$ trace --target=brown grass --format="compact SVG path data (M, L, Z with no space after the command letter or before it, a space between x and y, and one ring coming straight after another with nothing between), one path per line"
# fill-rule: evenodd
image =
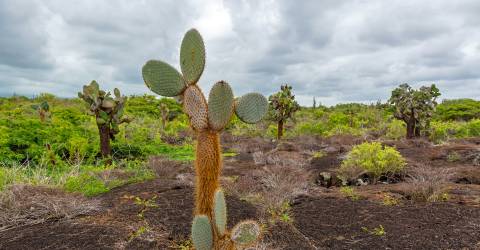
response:
M405 192L406 195L415 201L432 202L440 201L446 198L445 194L447 190L446 185L450 180L452 176L451 171L447 169L443 169L433 168L425 166L419 166L411 171L407 177L406 181L410 184Z
M80 215L85 215L93 212L99 210L99 202L95 200L90 200L78 195L67 194L60 190L38 186L36 187L24 185L14 185L0 193L0 227L0 232L16 227L41 223L50 220L70 219Z

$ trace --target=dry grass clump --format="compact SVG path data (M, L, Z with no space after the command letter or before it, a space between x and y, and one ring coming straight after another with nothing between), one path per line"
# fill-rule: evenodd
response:
M78 195L67 194L60 190L39 186L35 187L26 185L12 185L7 189L0 193L0 225L0 232L16 227L41 223L50 220L69 219L77 216L91 213L99 209L99 202L94 200L90 200Z
M185 172L189 169L188 168L184 163L177 161L170 160L165 158L156 156L153 156L148 159L148 167L154 171L157 177L161 178L165 178L174 179L180 173Z
M452 176L451 171L447 169L443 169L433 168L425 166L419 166L411 171L409 175L407 176L406 181L410 184L405 192L406 196L415 201L429 202L433 202L440 201L448 199L447 187L446 186L450 180Z

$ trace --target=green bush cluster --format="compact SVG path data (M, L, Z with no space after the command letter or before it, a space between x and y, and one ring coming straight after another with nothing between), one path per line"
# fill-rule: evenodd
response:
M390 176L402 172L406 164L405 160L397 150L393 147L385 146L378 142L374 142L368 143L368 142L356 146L348 153L339 170L340 175L347 180L351 180L357 178L363 174L367 174L371 179L374 184L383 176Z

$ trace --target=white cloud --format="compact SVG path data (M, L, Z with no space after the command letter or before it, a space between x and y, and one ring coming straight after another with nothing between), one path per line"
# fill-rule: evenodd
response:
M162 59L178 67L179 48L183 33L191 27L198 28L206 40L207 58L206 69L200 83L205 92L217 80L228 80L238 96L250 91L259 91L267 95L277 90L282 83L292 84L297 97L302 104L311 106L313 95L319 101L328 105L340 102L372 102L389 97L390 91L400 83L408 82L415 86L436 82L445 98L478 97L480 93L480 15L480 2L471 0L451 1L400 1L336 1L332 0L314 1L254 1L250 0L166 1L100 1L88 0L74 3L70 1L32 1L4 0L0 5L0 95L21 94L30 95L42 92L50 92L62 96L74 96L82 85L96 78L105 89L121 88L127 94L150 93L142 81L140 70L145 61L152 58Z

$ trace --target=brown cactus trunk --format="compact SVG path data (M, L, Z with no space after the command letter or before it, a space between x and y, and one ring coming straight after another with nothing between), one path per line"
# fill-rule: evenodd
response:
M278 121L277 128L277 139L280 139L283 135L283 128L284 124L283 120L279 120L281 121Z
M111 164L111 155L110 136L110 127L107 125L100 125L98 126L100 138L100 151L103 159L107 159L106 165L107 164Z
M415 122L410 119L407 123L407 131L406 138L409 139L414 138L415 134Z
M196 199L195 215L203 214L206 215L213 221L213 204L214 194L217 188L219 188L219 178L221 171L222 165L221 148L220 150L219 136L217 132L207 131L202 131L197 133L196 158L195 164L196 174L196 187L195 191Z

